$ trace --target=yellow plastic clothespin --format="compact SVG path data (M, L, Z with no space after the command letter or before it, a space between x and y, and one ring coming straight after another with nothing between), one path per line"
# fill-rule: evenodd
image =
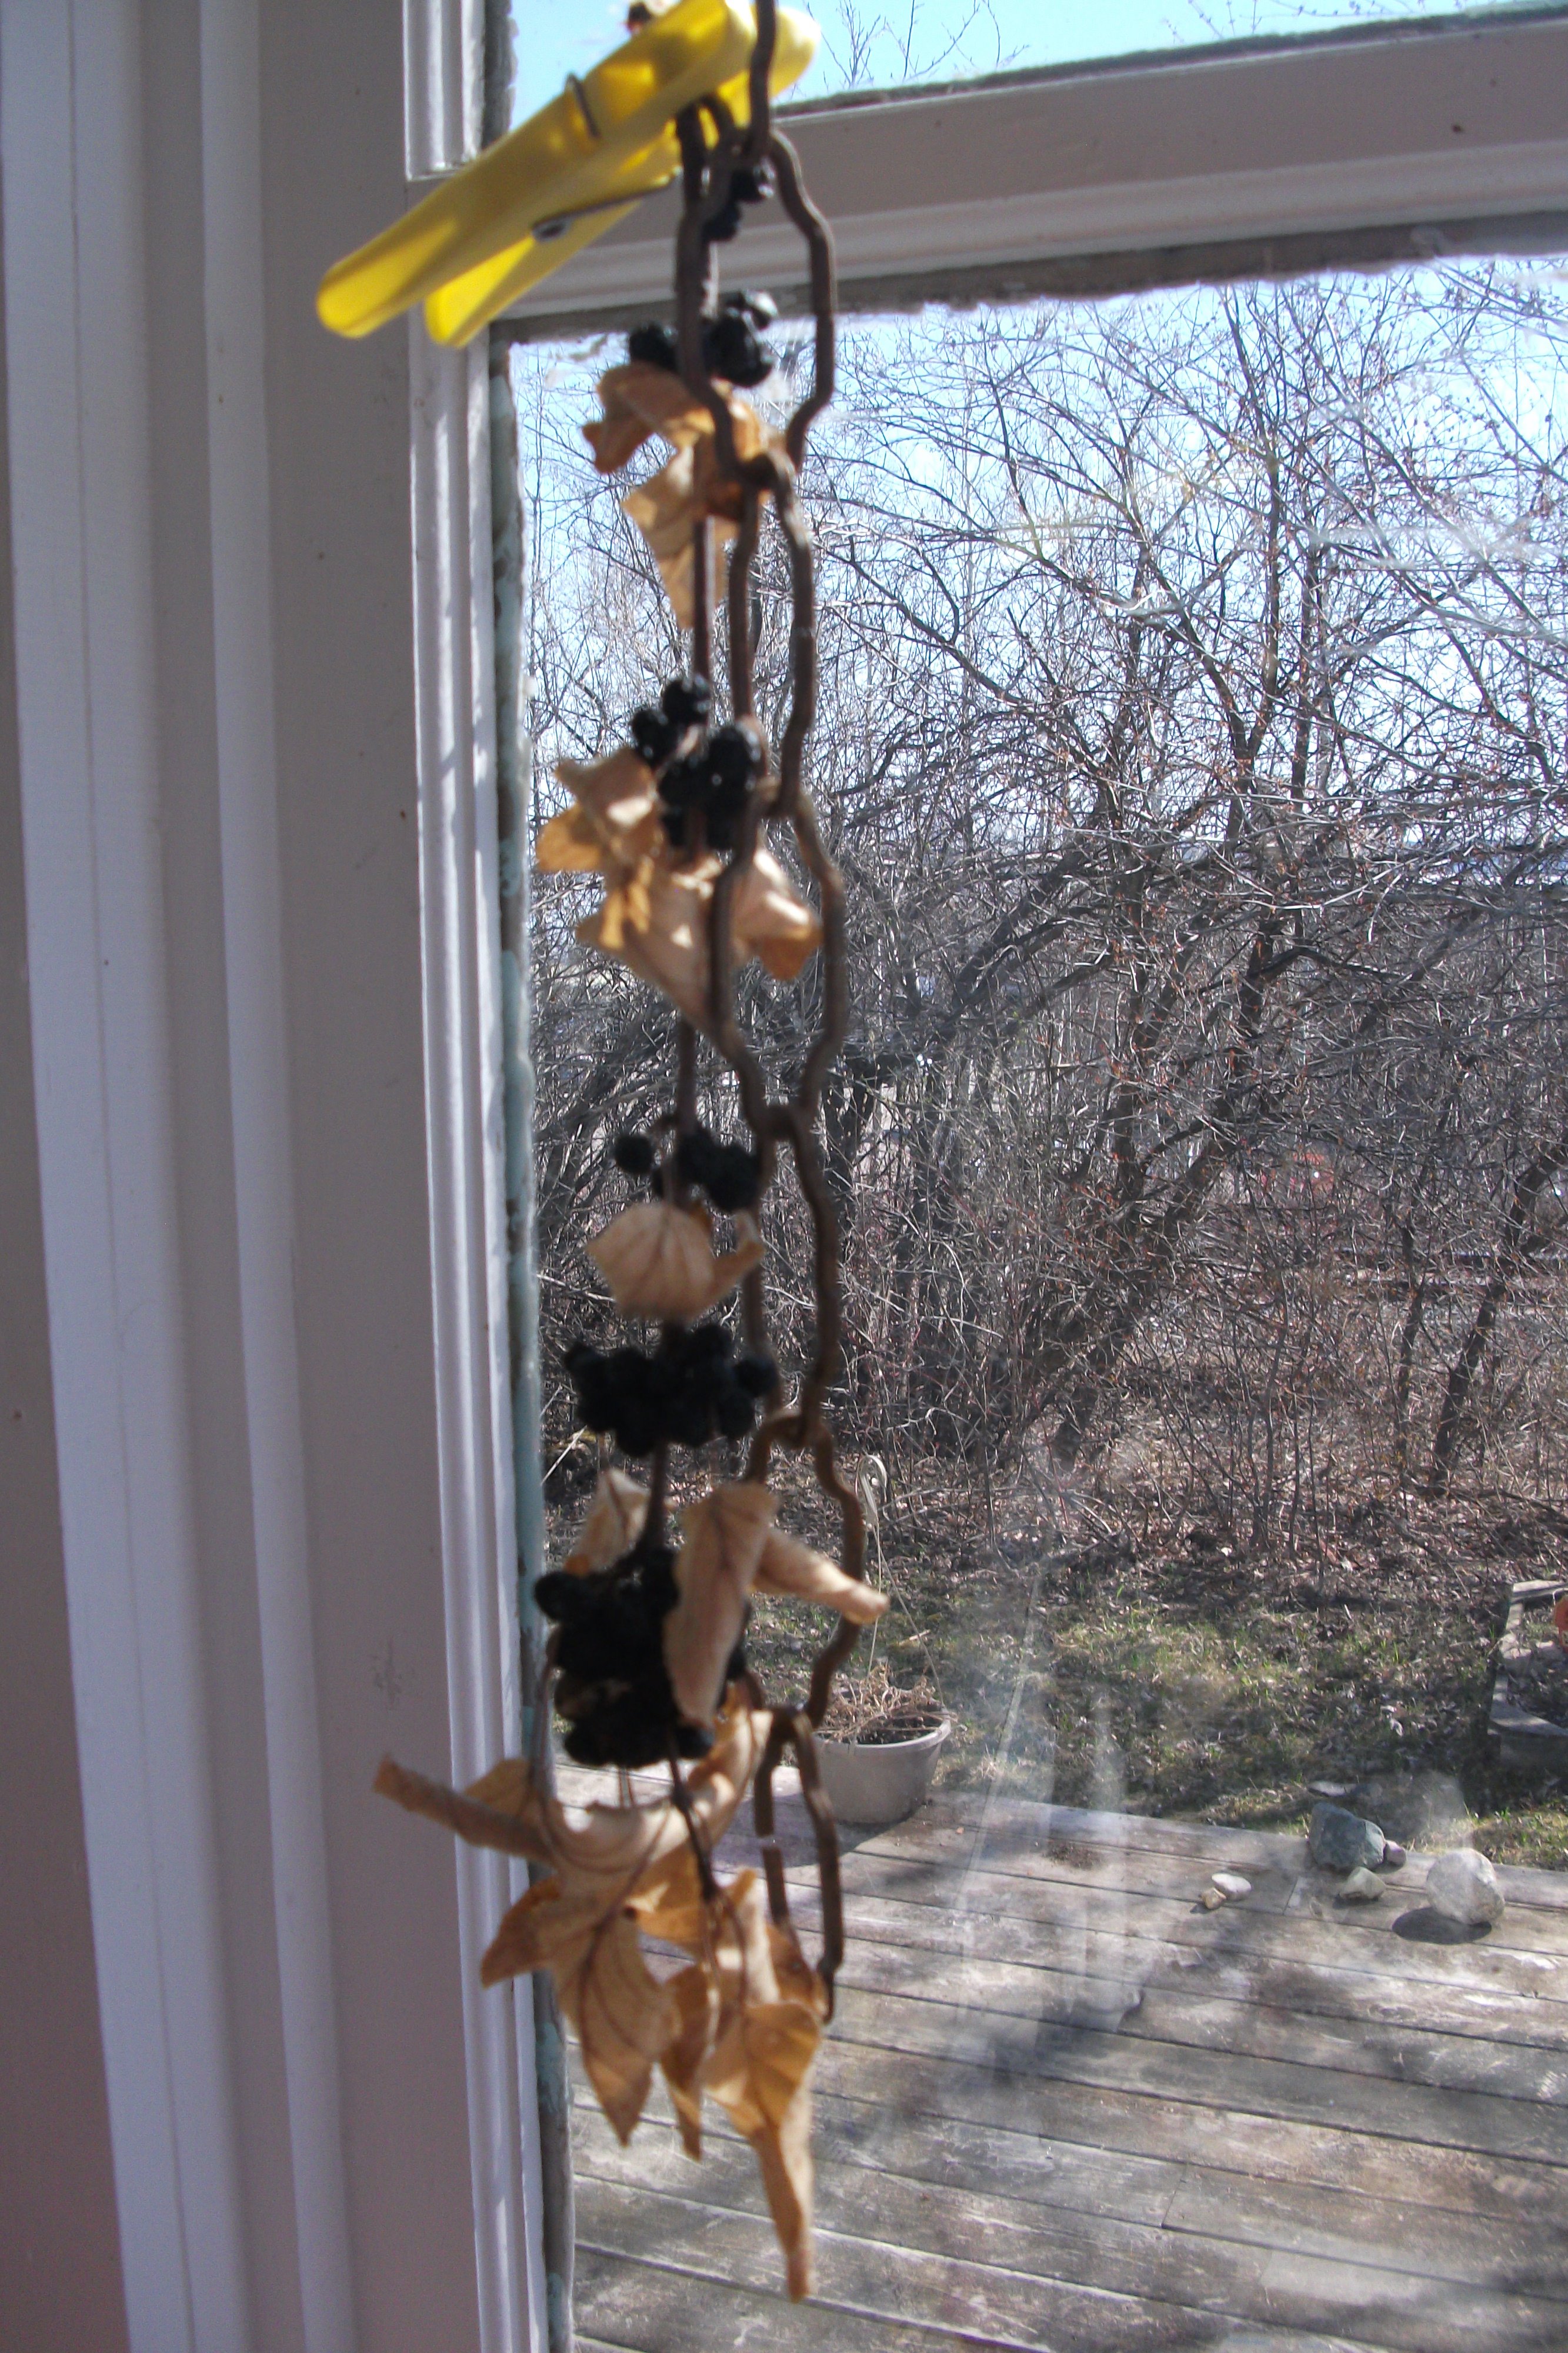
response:
M443 344L463 343L511 301L622 218L639 198L668 185L680 167L675 117L702 97L717 95L740 122L749 119L748 66L757 28L748 0L676 0L580 80L574 77L559 97L453 175L395 224L327 271L317 295L318 312L326 327L349 337L366 334L423 299L430 334ZM818 27L803 11L781 8L769 83L773 92L789 87L804 73L817 47Z

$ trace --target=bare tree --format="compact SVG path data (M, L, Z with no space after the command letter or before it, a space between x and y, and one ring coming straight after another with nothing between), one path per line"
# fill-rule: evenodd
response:
M1521 1278L1550 1261L1568 1113L1561 1046L1568 691L1568 539L1563 532L1563 300L1550 273L1470 269L868 324L852 334L816 503L822 583L822 707L813 744L862 938L856 1029L826 1108L830 1167L849 1222L854 1409L879 1441L994 1461L1038 1426L1070 1463L1155 1382L1166 1426L1254 1517L1298 1519L1332 1389L1349 1362L1381 1366L1374 1454L1390 1476L1408 1476L1416 1416L1432 1412L1428 1482L1443 1486L1475 1421L1479 1378ZM582 754L605 750L676 653L640 544L571 450L587 367L568 364L569 400L523 355L519 375L533 422L536 714L544 745ZM575 956L564 885L538 902L546 1246L602 1180L605 1121L647 1046L628 993ZM801 996L754 989L748 1016L780 1069L809 1028L809 973ZM1226 1448L1181 1385L1197 1354L1225 1370ZM764 575L756 610L765 714L780 598Z

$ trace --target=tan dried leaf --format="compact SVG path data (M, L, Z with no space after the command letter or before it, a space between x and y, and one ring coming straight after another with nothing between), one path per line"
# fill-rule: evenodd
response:
M625 1315L681 1321L693 1320L719 1303L763 1259L763 1246L753 1220L745 1217L738 1221L743 1237L736 1249L721 1258L712 1251L708 1218L700 1210L680 1208L662 1200L634 1203L587 1245L588 1252L610 1285L617 1308Z
M611 1566L634 1546L646 1524L648 1502L647 1492L634 1480L617 1469L603 1469L572 1549L563 1565L567 1572L579 1576Z
M619 470L655 432L678 448L687 448L714 428L706 406L694 399L679 375L645 362L630 362L608 370L596 384L603 416L584 425L583 431L593 450L595 470L606 474Z
M716 438L712 417L705 404L694 399L679 375L647 363L630 362L607 371L596 386L603 415L582 428L594 451L595 470L604 474L618 470L652 434L658 434L679 451ZM765 448L779 451L784 448L782 434L763 421L751 403L731 388L726 395L737 459L747 463Z
M644 1935L693 1952L704 1952L710 1941L708 1910L693 1851L689 1842L641 1877L627 1900L627 1908L635 1912Z
M754 1884L733 1905L739 1948L721 1947L720 1967L723 2002L720 2029L702 2076L704 2088L721 2104L756 2153L774 2226L785 2256L788 2293L796 2300L813 2292L812 2229L813 2182L810 2088L826 2004L819 1983L805 1963L792 1937L767 1919L760 1888Z
M828 1556L775 1528L766 1539L754 1577L753 1590L773 1596L796 1599L834 1609L857 1624L871 1624L886 1611L889 1599L863 1581L852 1578Z
M678 2021L675 2032L661 2055L661 2065L676 2114L685 2153L694 2160L701 2158L701 2073L709 2059L718 2030L721 2010L720 1987L710 1966L699 1961L669 1979L666 1988L676 2008Z
M805 1958L792 1926L776 1923L770 1918L767 1929L769 1947L781 1997L804 2003L824 2023L829 2015L828 1991L817 1970Z
M711 471L699 463L699 453L680 448L660 470L622 498L622 509L640 532L654 556L678 627L689 629L694 620L696 579L695 525L705 515L712 521L709 547L709 602L713 604L720 555L736 534L736 523L711 502Z
M536 849L536 861L543 871L598 871L616 877L630 873L665 843L655 773L629 745L591 765L564 760L556 765L555 777L574 794L575 806L543 828ZM586 862L590 843L597 851L591 866Z
M782 866L768 849L759 847L737 890L731 915L731 932L737 965L754 954L775 979L788 983L796 978L812 954L821 945L822 933L818 918L795 892Z
M637 1918L626 1909L605 1913L597 1893L574 1896L557 1880L533 1886L506 1915L481 1966L481 1980L489 1987L526 1970L550 1968L564 2011L576 2029L586 2071L605 2114L623 2143L629 2137L644 2106L655 2066L676 2030L679 2014L667 1989L652 1977L642 1957Z
M751 1482L720 1486L680 1513L683 1539L674 1569L679 1596L663 1626L663 1654L677 1704L691 1724L710 1724L722 1688L724 1669L742 1630L747 1601L762 1550L777 1509L777 1500L765 1487Z
M578 806L553 816L541 830L535 848L535 861L542 872L601 872L605 852L589 812Z
M681 870L648 860L624 890L610 893L602 908L576 927L579 942L620 959L634 974L666 995L704 1033L712 1030L710 920L714 881L722 868L721 860L708 856ZM776 858L760 847L736 893L731 929L737 967L755 955L775 979L793 981L821 941L821 925L812 910L798 897Z
M794 2100L776 2123L767 2123L747 2137L756 2154L774 2229L785 2258L787 2291L792 2300L805 2300L814 2293L812 2107L810 2076L819 2029L804 2004L776 2004L772 2017L753 2021L751 2047L758 2053L758 2063L781 2075L784 2066L805 2065Z
M401 1767L390 1756L383 1758L372 1783L375 1792L446 1827L470 1844L540 1862L550 1860L551 1827L541 1806L520 1798L515 1808L497 1808L486 1797L460 1791ZM491 1777L475 1787L484 1790Z
M712 874L703 867L678 872L656 865L647 881L646 918L627 921L627 911L616 905L613 897L576 928L578 941L616 957L639 978L661 991L700 1029L711 1028L707 911L712 890Z
M573 1897L593 1894L602 1914L624 1904L640 1882L685 1845L689 1835L683 1815L671 1799L623 1807L588 1806L578 1820L554 1796L539 1788L523 1759L503 1759L466 1793L404 1769L387 1757L377 1772L374 1788L406 1807L437 1820L471 1843L526 1857L551 1866ZM734 1686L717 1721L713 1748L689 1771L686 1785L691 1812L710 1851L720 1841L749 1788L769 1732L771 1715L747 1706L742 1687Z

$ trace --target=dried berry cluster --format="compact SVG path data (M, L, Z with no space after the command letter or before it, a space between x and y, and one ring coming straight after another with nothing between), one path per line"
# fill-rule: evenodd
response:
M675 1552L668 1546L642 1541L613 1567L579 1576L558 1570L540 1579L535 1589L540 1608L558 1626L555 1705L569 1727L564 1746L573 1761L590 1767L618 1765L628 1768L662 1763L671 1753L686 1760L705 1756L713 1744L708 1728L684 1722L675 1703L663 1657L663 1623L676 1605ZM736 1654L733 1672L743 1670L743 1657Z
M716 1211L731 1216L756 1208L762 1171L759 1155L745 1146L720 1142L700 1123L678 1138L673 1157L676 1176L681 1185L702 1190ZM616 1138L611 1151L616 1166L630 1178L649 1178L656 1196L665 1192L665 1179L652 1138L627 1131Z
M742 389L752 389L765 381L775 364L773 355L761 341L761 334L777 317L777 307L770 294L739 290L726 298L715 315L702 323L701 346L704 364L711 375ZM628 359L679 374L679 352L674 331L661 322L647 322L633 331L628 339Z
M736 1441L748 1436L754 1423L758 1401L774 1387L777 1377L773 1359L757 1352L731 1356L731 1335L721 1323L668 1329L651 1355L628 1345L605 1355L580 1342L566 1351L565 1363L576 1393L582 1427L612 1437L623 1452L638 1459L671 1443L700 1450L716 1438Z
M706 725L711 701L706 680L675 680L664 686L659 707L642 706L632 714L628 730L633 747L656 775L663 825L672 848L678 851L709 849L727 853L734 847L737 828L765 761L761 738L753 722L731 722L710 731Z

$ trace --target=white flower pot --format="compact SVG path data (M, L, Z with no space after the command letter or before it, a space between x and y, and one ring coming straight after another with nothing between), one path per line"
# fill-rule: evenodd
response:
M937 1728L907 1740L876 1744L818 1739L816 1753L823 1783L837 1820L850 1825L889 1825L904 1818L922 1803L929 1792L942 1746L950 1735L951 1722L943 1721Z

